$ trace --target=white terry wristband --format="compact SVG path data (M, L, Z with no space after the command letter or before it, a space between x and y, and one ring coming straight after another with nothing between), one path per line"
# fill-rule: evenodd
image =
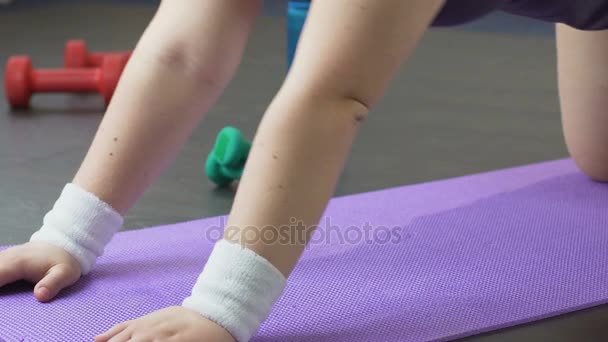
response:
M105 247L123 224L123 217L109 205L91 193L70 182L64 188L60 196L51 210L45 215L42 228L33 234L29 241L38 241L50 243L67 251L80 263L82 275L87 274L95 264L97 257L101 256Z
M205 317L221 326L231 333L238 342L248 341L256 332L269 314L275 302L281 295L286 285L286 280L282 273L268 261L251 250L244 247L239 244L221 240L215 246L203 271L200 275L190 297L186 298L183 302L183 306L196 311Z

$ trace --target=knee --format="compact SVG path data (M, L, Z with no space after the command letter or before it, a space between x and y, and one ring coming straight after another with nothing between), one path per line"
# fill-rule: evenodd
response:
M599 182L608 182L608 153L604 153L600 154L596 153L575 153L571 153L572 157L581 171L593 180Z
M592 165L580 164L579 162L579 166L583 172L584 173L593 180L597 182L599 182L608 183L608 167L599 167Z
M608 122L605 120L606 116L604 111L598 111L594 108L588 109L584 111L570 111L563 114L564 135L567 147L572 158L582 172L592 179L599 182L608 182L608 136L606 135L605 128Z

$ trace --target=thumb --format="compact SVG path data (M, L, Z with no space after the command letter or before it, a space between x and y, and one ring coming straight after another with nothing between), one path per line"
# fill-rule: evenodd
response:
M48 301L55 297L62 289L75 283L80 278L80 272L74 268L67 264L57 264L49 269L46 274L36 285L34 289L34 294L37 299L42 302Z

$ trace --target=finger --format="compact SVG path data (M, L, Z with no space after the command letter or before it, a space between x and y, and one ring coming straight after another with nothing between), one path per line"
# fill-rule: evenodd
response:
M128 342L154 342L155 340L155 338L150 336L133 336L133 334L131 334L131 336Z
M113 337L107 342L126 342L131 340L132 333L130 330L126 329L124 330Z
M24 275L23 272L23 268L21 264L21 258L11 251L5 251L0 254L0 287L1 287L19 280L23 279Z
M39 301L44 302L48 301L55 297L62 289L75 283L79 278L79 273L70 266L66 264L60 264L51 267L47 273L37 284L34 289L34 294Z
M128 326L128 322L126 322L116 325L109 330L100 335L99 335L95 337L95 342L106 342L108 341L116 335L120 333L125 330Z

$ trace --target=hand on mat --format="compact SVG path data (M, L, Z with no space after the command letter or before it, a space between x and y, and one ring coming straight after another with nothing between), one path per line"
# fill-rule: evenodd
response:
M80 265L77 260L63 249L46 243L38 242L28 242L28 243L10 248L0 252L0 287L19 280L25 280L36 283L34 290L35 297L40 301L45 302L50 300L56 296L60 290L75 283L80 278L81 274Z
M96 337L94 342L124 342L129 341L146 342L150 341L161 342L169 341L174 342L235 342L234 338L225 329L203 317L199 313L183 307L175 306L160 310L135 320L125 322L117 325L103 334Z

